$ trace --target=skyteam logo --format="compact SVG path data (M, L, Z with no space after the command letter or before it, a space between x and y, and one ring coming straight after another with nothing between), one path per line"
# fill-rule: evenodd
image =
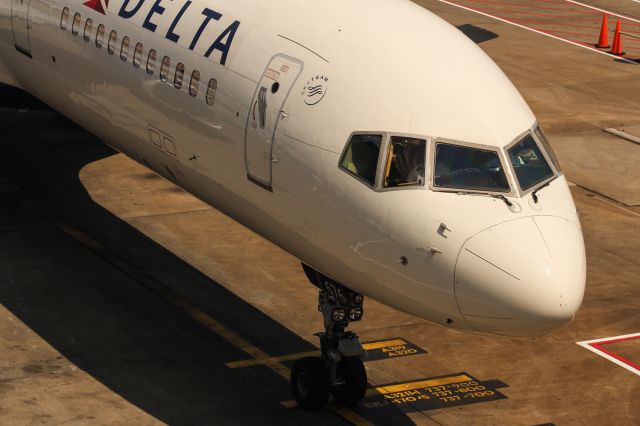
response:
M104 15L106 15L105 9L108 9L109 1L110 0L104 0L104 8L101 0L90 0L86 2L85 1L84 5Z
M306 96L305 97L304 102L309 106L317 104L323 99L326 94L327 90L327 85L329 78L323 75L321 76L319 75L314 77L308 81L303 89L302 95Z

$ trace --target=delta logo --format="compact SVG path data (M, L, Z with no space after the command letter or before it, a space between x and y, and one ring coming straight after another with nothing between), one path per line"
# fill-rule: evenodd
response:
M85 1L84 5L104 15L106 15L105 9L108 9L109 1L110 0L104 0L104 7L101 0L90 0L86 2Z
M191 0L176 1L170 0L116 0L115 5L112 1L112 13L125 20L129 21L178 45L195 52L224 66L232 46L236 34L241 26L241 22L213 9L199 5ZM84 5L105 16L109 6L109 0L87 0Z

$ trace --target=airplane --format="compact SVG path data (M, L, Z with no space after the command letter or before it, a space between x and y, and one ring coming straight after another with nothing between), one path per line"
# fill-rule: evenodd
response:
M571 321L582 303L586 277L585 249L579 218L566 180L547 138L524 99L497 65L464 34L427 10L407 0L0 0L0 82L25 90L102 139L107 144L230 216L299 259L310 282L317 287L325 330L320 334L321 356L298 359L291 370L291 390L300 407L321 409L332 395L339 402L352 405L363 399L367 386L362 344L347 325L363 318L365 296L447 328L512 337L538 337Z

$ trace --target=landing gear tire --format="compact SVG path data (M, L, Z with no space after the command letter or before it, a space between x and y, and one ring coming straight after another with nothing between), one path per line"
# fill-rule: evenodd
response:
M364 296L342 285L308 266L302 265L310 281L319 289L318 310L322 313L325 331L316 334L320 339L321 358L302 358L294 364L291 377L291 388L294 397L300 407L308 409L320 409L327 401L331 393L336 401L345 405L354 405L365 397L367 386L367 376L362 359L366 354L357 334L346 330L350 323L362 320L364 310Z
M331 385L324 361L322 359L314 357L306 357L298 360L294 363L291 374L291 391L298 405L302 408L312 410L316 410L321 408L327 403L329 398Z
M367 387L367 374L363 362L360 357L343 357L337 366L337 375L342 378L344 384L334 386L331 390L334 399L343 404L349 406L355 404L364 398Z

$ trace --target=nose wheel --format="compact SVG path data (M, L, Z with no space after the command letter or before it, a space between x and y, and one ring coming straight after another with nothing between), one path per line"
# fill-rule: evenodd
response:
M291 376L291 391L298 405L306 409L320 409L328 402L331 390L331 386L325 364L320 357L305 357L296 361L292 369Z
M360 357L343 357L337 366L337 376L341 378L341 383L334 386L331 390L334 399L345 405L352 405L362 400L366 392L367 384L367 376L363 361Z
M346 405L352 405L363 399L367 388L367 375L362 359L364 351L358 337L355 333L346 330L350 322L362 320L364 296L341 285L303 264L311 282L320 288L318 309L323 315L325 331L316 334L320 339L321 357L308 357L297 360L293 366L291 374L291 392L300 407L311 410L323 407L332 395L336 401Z

